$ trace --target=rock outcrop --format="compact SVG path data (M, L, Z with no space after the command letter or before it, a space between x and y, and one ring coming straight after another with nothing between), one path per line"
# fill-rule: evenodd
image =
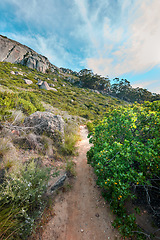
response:
M51 90L52 90L56 92L57 90L57 89L50 87L48 83L46 81L38 80L37 85L38 85L40 89Z
M52 72L63 72L59 68L50 63L48 59L44 56L40 55L30 48L15 41L1 35L0 36L0 61L8 62L13 63L19 63L33 69L35 69L44 73L48 70L49 70Z
M53 113L47 112L41 112L37 111L29 116L30 117L25 118L24 123L25 126L30 128L35 134L41 135L44 133L55 140L55 141L62 142L64 141L64 125L65 125L64 121L61 116L52 114Z

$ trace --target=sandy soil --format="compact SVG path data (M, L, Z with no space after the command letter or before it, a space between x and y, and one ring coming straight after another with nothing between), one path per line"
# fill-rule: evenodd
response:
M79 151L79 156L74 158L76 165L76 171L77 175L73 183L73 187L68 191L64 193L61 193L56 196L54 207L55 216L50 220L44 228L43 235L39 238L42 240L56 240L54 239L63 240L105 240L109 239L114 240L122 239L116 229L113 229L112 224L114 217L111 212L108 205L101 196L100 189L96 186L95 177L92 167L87 164L86 153L90 149L89 143L87 137L87 131L84 126L80 129L82 140L78 143Z

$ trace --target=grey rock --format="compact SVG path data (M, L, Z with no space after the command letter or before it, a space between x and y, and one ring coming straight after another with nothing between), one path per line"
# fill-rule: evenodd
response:
M43 82L42 80L42 83L38 84L39 88L41 89L50 90L50 88L47 82L45 81Z
M19 75L23 76L23 73L21 72L16 71L15 74L15 75Z
M40 89L50 90L57 91L57 89L50 87L48 83L45 81L38 80L37 86L38 85ZM53 85L54 85L54 84L53 83Z
M29 116L30 117L25 118L24 123L25 126L31 128L35 134L41 135L44 133L45 133L50 137L54 139L55 141L59 142L63 142L64 140L64 125L65 125L64 121L61 116L52 114L53 113L47 112L41 112L37 111Z
M60 176L60 180L59 178L57 182L56 180L56 183L51 187L51 191L54 191L59 188L62 187L67 177L66 173L65 176L64 174L61 178Z
M28 79L24 79L25 83L29 85L33 83L32 81Z
M57 89L53 88L48 89L56 92L57 92Z
M49 84L50 87L55 87L55 84Z
M63 72L59 68L50 63L48 59L44 56L35 52L35 51L30 48L15 41L1 35L0 36L0 61L2 62L19 63L33 69L35 69L44 73L49 69L53 72Z

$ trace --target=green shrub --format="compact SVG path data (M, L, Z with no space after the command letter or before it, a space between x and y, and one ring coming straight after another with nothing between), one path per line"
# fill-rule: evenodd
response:
M65 127L65 130L64 143L61 147L61 150L64 155L76 155L76 151L77 149L76 144L79 139L80 139L80 137L78 133L78 126L76 125L72 122L68 122Z
M31 233L36 217L40 214L40 210L43 204L43 195L46 190L46 186L49 178L49 169L45 168L38 167L37 163L34 160L29 163L25 164L20 171L16 172L16 171L10 173L6 175L6 178L4 182L0 187L0 214L1 222L0 235L1 239L9 238L10 239L25 239ZM13 224L9 224L10 221Z
M20 108L25 114L29 114L29 115L33 113L37 110L35 106L30 102L20 98L20 100L19 98L17 102L18 108Z
M94 126L93 122L89 122L91 121L87 122L87 126L89 133L93 132L94 128Z
M133 199L136 197L132 190L140 187L138 186L144 187L144 189L152 189L154 183L152 179L157 179L157 183L156 188L158 188L158 184L160 172L159 164L160 162L160 121L159 102L153 103L141 105L135 105L128 107L124 107L108 112L107 117L98 123L90 141L94 145L87 154L89 163L95 168L95 172L98 176L97 183L103 190L105 198L109 201L112 209L115 214L117 214L117 218L114 224L116 227L120 226L120 229L124 236L129 237L134 236L137 227L135 223L135 218L130 215L128 216L124 207L125 201L130 198ZM143 239L138 234L136 239ZM154 107L154 111L150 110Z
M39 111L43 111L45 110L40 100L34 93L26 92L20 92L18 96L23 99L27 101L32 103L38 112Z

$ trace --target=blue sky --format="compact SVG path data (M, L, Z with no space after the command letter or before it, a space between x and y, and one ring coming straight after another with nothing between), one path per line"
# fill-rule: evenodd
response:
M143 87L153 92L160 93L160 16L159 12L160 8L160 0L31 0L27 1L21 0L4 0L0 2L0 34L4 35L30 47L39 53L48 57L49 61L59 67L63 67L78 71L84 68L92 69L96 73L107 76L111 79L116 77L127 78L134 87Z

